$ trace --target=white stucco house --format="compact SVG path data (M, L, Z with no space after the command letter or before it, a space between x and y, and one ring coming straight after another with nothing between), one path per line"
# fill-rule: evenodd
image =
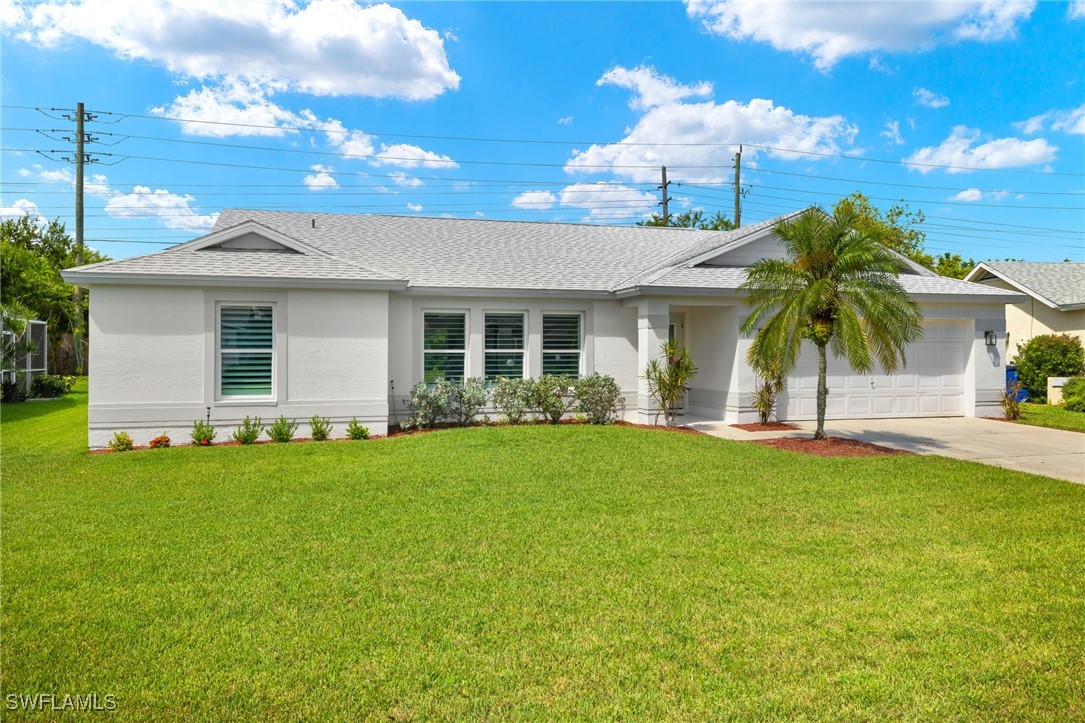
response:
M209 235L157 253L67 270L63 277L90 290L90 447L103 447L115 431L126 430L141 444L164 430L185 441L193 421L209 417L224 435L246 415L306 419L315 413L330 417L341 435L345 421L355 416L379 435L405 415L407 393L418 381L440 377L603 373L615 376L625 393L627 420L649 422L656 416L640 373L670 334L685 341L699 368L688 396L688 413L736 422L757 420L749 399L756 378L744 359L751 340L737 332L745 313L739 287L750 264L763 257L784 257L768 221L730 232L458 219L226 210ZM995 414L1004 380L1005 304L1021 300L1016 292L944 278L911 263L899 279L926 312L925 338L908 351L907 367L894 374L856 375L837 359L830 362L830 418ZM790 377L778 411L783 419L808 419L815 415L816 367L810 351Z
M1050 334L1070 334L1085 342L1085 262L1006 262L986 261L977 265L965 278L969 281L1021 293L1019 302L1007 304L1006 314L1009 359L1015 359L1020 346L1035 336Z

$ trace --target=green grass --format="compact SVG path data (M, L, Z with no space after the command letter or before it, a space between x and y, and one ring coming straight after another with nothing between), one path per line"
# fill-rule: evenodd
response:
M1085 432L1085 413L1068 411L1064 407L1057 405L1023 403L1021 407L1022 411L1022 417L1015 421L1022 424L1080 432Z
M1085 719L1085 486L945 458L908 456L827 460L706 437L636 429L575 426L466 429L369 442L170 449L107 455L85 455L85 386L63 401L2 408L2 693L114 693L121 719L303 719L383 720L893 718Z

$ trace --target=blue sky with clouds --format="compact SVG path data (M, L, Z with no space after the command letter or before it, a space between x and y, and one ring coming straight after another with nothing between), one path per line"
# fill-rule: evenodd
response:
M600 223L632 223L658 209L659 165L668 166L673 207L732 213L734 144L743 143L743 222L759 220L861 190L883 207L901 198L927 214L928 247L978 258L1085 259L1085 2L739 3L414 3L368 6L348 0L302 2L89 0L31 3L2 1L2 214L36 213L72 222L73 204L67 111L80 99L95 113L87 187L87 238L114 258L143 253L205 233L222 207L243 207L355 213L369 212Z

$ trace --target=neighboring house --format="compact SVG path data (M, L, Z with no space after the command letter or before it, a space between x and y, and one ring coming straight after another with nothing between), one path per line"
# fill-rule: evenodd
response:
M1026 298L1006 305L1007 345L1009 360L1015 359L1020 346L1035 336L1049 334L1071 334L1085 341L1085 262L1003 262L987 261L979 264L965 277L968 281L1026 294Z
M745 359L751 340L737 331L746 313L739 288L747 267L762 257L785 257L771 229L777 219L726 232L681 229L385 216L226 210L210 235L157 253L64 271L65 280L90 288L90 370L89 440L92 447L104 446L115 430L128 430L139 444L164 431L185 440L193 422L208 415L223 436L246 415L306 419L315 413L332 418L341 434L345 421L355 416L378 435L405 415L408 391L422 379L600 373L614 376L626 395L626 419L651 423L656 415L641 372L670 335L686 343L699 369L688 394L687 412L734 422L756 421L750 398L756 380ZM830 361L830 418L996 414L1004 378L1004 304L1021 299L1016 293L941 277L909 261L899 280L927 314L925 338L908 349L908 366L895 374L854 374L839 360ZM815 417L816 356L808 349L790 378L779 408L783 419ZM985 332L995 332L997 346L985 345Z

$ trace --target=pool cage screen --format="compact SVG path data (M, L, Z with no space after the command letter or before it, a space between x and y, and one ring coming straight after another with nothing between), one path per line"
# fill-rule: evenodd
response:
M6 329L2 331L5 343L12 340L20 344L27 339L33 344L32 351L18 354L10 367L3 370L3 382L20 381L28 392L32 381L36 376L47 373L48 369L48 322L37 320L28 320L23 333L17 336L11 331Z

